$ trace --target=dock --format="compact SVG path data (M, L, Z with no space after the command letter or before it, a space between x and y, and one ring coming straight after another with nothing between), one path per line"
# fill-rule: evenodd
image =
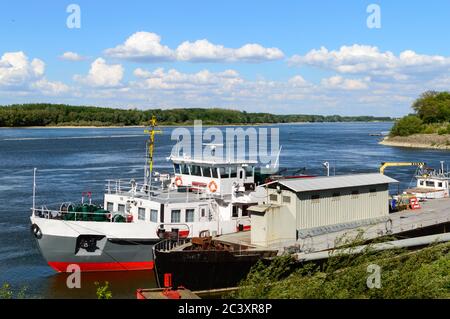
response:
M362 231L364 239L369 240L388 235L400 234L408 231L424 229L431 226L440 225L444 225L450 222L450 199L448 198L430 200L420 203L421 208L414 210L406 210L389 214L387 218L380 219L379 222L367 225L357 223L325 226L318 228L306 230L300 232L301 236L297 241L275 242L267 247L261 246L251 245L251 231L241 232L224 235L218 237L221 241L248 246L252 246L256 249L262 249L266 248L277 249L280 254L287 252L297 253L298 252L305 252L309 253L322 251L335 248L338 240L344 238L356 238Z

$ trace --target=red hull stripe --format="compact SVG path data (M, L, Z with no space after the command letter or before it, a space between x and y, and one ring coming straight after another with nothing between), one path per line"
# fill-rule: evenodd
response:
M47 262L51 267L58 272L66 272L68 266L74 264L78 265L83 272L96 271L128 271L145 270L149 270L153 269L154 263L152 260L147 262L112 262L92 263L88 262L82 263L56 262Z
M251 225L244 225L243 227L243 231L247 231L251 230ZM239 231L239 227L237 227L236 230Z

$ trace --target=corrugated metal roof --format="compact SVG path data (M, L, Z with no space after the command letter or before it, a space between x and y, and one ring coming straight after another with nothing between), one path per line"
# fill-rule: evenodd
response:
M293 179L279 180L273 183L278 183L296 192L301 192L322 190L352 187L393 183L398 183L398 181L385 175L378 173L371 173L367 174L357 174L325 177L319 177L300 179Z

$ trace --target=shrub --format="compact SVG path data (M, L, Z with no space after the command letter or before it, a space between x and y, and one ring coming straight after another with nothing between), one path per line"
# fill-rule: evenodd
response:
M395 123L391 131L391 135L396 136L406 136L422 132L423 127L422 124L423 124L422 120L418 117L414 115L411 115L404 117Z

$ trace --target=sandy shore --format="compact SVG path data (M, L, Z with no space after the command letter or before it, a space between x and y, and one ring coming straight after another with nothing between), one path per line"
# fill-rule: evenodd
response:
M402 147L417 148L435 149L446 150L450 150L450 135L426 134L413 134L415 135L405 136L385 137L379 144L390 146Z

